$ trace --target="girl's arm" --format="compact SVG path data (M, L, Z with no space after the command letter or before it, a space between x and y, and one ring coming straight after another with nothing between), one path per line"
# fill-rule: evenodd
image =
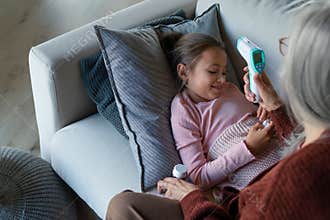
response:
M205 150L202 144L202 139L203 137L200 131L199 124L197 120L190 116L189 112L183 112L182 110L179 112L172 112L171 122L173 134L177 148L180 154L182 161L188 169L188 174L193 182L203 188L209 188L223 181L231 173L235 171L235 170L251 161L255 158L246 147L245 141L231 147L224 155L212 161L208 161L205 154L204 155Z
M179 150L180 155L183 162L187 167L189 175L193 182L194 183L205 189L209 188L220 183L228 177L228 175L232 173L239 168L243 166L251 161L255 158L250 152L247 148L244 142L238 144L233 146L223 155L212 161L207 161L206 156L204 155L201 143L195 143L180 149Z

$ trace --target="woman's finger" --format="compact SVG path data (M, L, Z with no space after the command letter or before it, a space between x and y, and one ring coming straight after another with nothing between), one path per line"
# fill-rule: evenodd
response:
M250 97L249 84L245 84L244 86L244 90L245 96Z
M246 73L245 75L244 73L243 79L244 83L248 84L249 82L248 73Z
M261 77L263 81L266 85L270 85L271 86L272 85L270 80L265 72L262 72Z
M263 80L260 74L255 74L253 77L253 79L258 89L259 93L264 91L265 89L266 91L266 85Z
M261 112L262 110L262 106L261 108L260 104L257 110L257 118L260 119Z
M182 192L176 188L174 187L169 188L165 193L164 196L167 198L175 200L179 200L179 202L182 198L181 199L181 194Z
M169 189L170 188L174 187L175 185L176 187L176 183L172 181L173 180L167 181L170 179L165 178L165 179L158 182L157 187L159 190L159 192L163 192L166 191L166 193ZM175 178L170 178L173 179L177 179Z
M246 66L242 69L246 72L248 71L248 66Z
M245 96L250 102L252 98L252 96L251 98L250 92L248 88L248 85L244 85L244 90Z
M160 193L164 193L166 190L165 186L163 185L165 185L162 180L161 180L157 182L157 191Z
M262 109L261 112L259 120L261 121L265 121L267 118L267 112L264 108L260 108Z
M173 199L172 197L172 193L173 194L171 190L167 190L164 195L166 198Z
M172 177L167 177L162 180L169 183L177 184L179 180L179 179Z
M248 101L253 102L255 101L255 94L250 92L249 85L250 84L245 84L244 86L244 90L245 96Z

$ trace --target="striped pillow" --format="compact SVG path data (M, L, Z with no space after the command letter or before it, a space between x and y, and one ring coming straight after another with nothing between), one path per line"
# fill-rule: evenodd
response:
M95 26L96 33L101 46L103 55L116 102L125 131L128 135L131 148L141 175L141 187L143 191L155 186L158 180L171 175L171 171L175 164L180 163L179 155L177 153L171 131L170 120L170 104L172 99L176 94L175 80L171 73L169 65L160 45L156 32L151 28L128 30L130 31L109 30L99 26Z

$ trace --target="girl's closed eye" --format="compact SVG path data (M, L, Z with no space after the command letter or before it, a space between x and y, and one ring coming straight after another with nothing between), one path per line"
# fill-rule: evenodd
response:
M213 74L218 74L221 70L222 69L214 68L210 68L212 69L207 69L208 73Z
M221 72L218 70L208 70L209 73L213 75L214 74L218 74ZM222 71L221 74L222 76L226 76L227 75L227 71Z
M219 71L209 70L207 71L212 74L217 74L218 72Z

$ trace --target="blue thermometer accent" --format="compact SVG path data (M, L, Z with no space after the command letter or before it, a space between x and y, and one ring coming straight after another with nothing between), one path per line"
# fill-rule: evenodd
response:
M256 95L256 99L255 102L259 102L260 97L259 96L257 88L254 82L253 77L255 74L261 74L265 67L265 58L264 51L254 43L251 41L246 37L239 37L237 41L237 48L239 52L244 59L247 63L249 69L250 91L254 93Z

